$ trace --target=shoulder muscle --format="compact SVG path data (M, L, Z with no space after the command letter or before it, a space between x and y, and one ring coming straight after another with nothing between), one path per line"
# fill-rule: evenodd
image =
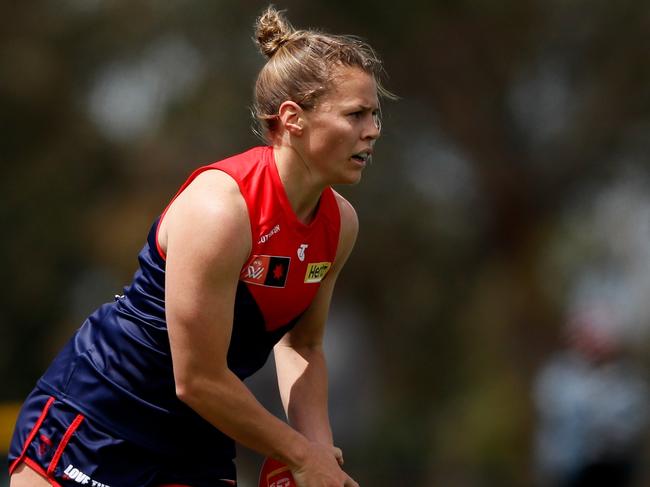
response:
M357 213L353 206L342 196L338 192L334 191L340 214L340 232L339 243L335 263L335 267L340 269L347 259L353 248L357 238L359 225Z
M160 225L159 238L160 245L167 254L170 243L175 238L190 234L195 238L191 240L203 241L209 248L214 248L214 244L225 239L230 241L233 247L245 250L250 250L250 227L246 205L236 182L227 174L218 170L207 170L199 175L171 204Z

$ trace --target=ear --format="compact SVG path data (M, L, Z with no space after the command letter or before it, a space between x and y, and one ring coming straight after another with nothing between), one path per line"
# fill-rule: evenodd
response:
M302 135L304 122L303 109L296 103L292 101L285 101L280 105L278 114L281 125L292 135Z

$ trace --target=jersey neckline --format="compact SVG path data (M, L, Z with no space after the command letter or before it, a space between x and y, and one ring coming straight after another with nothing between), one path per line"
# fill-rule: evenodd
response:
M300 220L296 214L292 206L283 183L281 179L275 158L274 150L272 146L267 146L266 163L269 164L271 177L276 190L277 197L285 212L291 218L292 222L300 228L307 230L315 226L323 214L322 207L324 203L324 196L327 191L331 191L331 188L327 187L322 191L318 201L314 216L309 223L305 223Z

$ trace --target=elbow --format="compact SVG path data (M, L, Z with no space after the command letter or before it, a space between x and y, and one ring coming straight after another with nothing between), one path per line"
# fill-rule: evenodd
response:
M186 377L175 377L175 390L176 396L179 400L192 408L200 401L201 392L197 381Z
M194 370L190 373L177 373L175 376L175 393L177 398L191 408L195 410L218 397L228 391L228 386L225 374L205 373L200 371Z
M190 394L189 389L186 384L180 384L177 382L175 386L175 390L176 396L180 401L187 404L189 400Z

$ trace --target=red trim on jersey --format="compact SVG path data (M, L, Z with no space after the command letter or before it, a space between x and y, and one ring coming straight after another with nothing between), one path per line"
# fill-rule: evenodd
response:
M41 425L45 419L48 411L55 399L54 397L50 397L46 403L39 417L27 438L20 456L13 462L9 469L10 476L19 464L25 457L28 448L39 430Z
M240 281L245 282L263 316L266 330L272 331L286 325L299 316L309 307L317 292L321 281L334 262L339 242L340 226L340 212L334 191L329 187L324 188L311 222L305 223L300 221L292 207L284 186L275 160L273 147L267 146L253 148L245 152L196 169L179 189L160 217L155 237L158 254L165 261L166 256L159 242L159 232L161 223L173 201L203 172L212 169L218 169L229 175L236 183L247 207L251 236L251 251L240 272ZM256 268L254 260L260 256L268 256L268 261L274 263L273 269L260 262ZM277 263L278 259L289 260L290 265Z
M289 323L303 313L310 305L318 290L321 279L307 279L306 275L311 266L321 263L331 265L334 261L339 241L340 225L340 214L335 195L331 187L324 188L312 220L306 224L299 220L292 207L279 173L272 147L260 147L220 162L215 165L230 175L238 184L248 208L251 231L251 253L241 270L240 281L245 282L263 316L266 330L273 331ZM281 279L272 279L270 283L268 276L274 276L273 269L267 269L262 262L254 262L260 256L268 256L271 263L279 259L291 259ZM263 283L255 281L255 276L266 275Z
M84 419L84 415L78 414L73 421L66 431L53 457L47 470L48 475L51 475L56 467L71 437Z

